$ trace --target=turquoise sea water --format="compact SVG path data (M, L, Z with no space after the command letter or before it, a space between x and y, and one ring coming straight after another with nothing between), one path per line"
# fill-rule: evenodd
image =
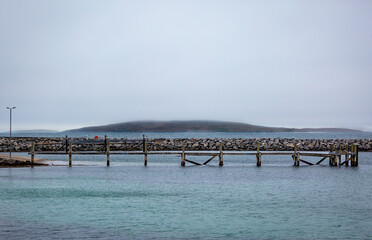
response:
M261 169L256 167L254 157L224 156L224 167L218 167L218 160L213 160L210 166L196 166L180 167L180 158L173 156L149 156L148 168L143 166L143 156L111 156L111 167L105 167L105 156L73 156L73 167L61 166L26 168L0 168L0 239L89 239L93 238L106 239L372 239L372 153L360 153L358 167L329 167L326 162L320 166L309 166L293 167L290 157L263 156ZM191 160L203 162L205 158L196 157ZM66 156L55 157L66 163Z

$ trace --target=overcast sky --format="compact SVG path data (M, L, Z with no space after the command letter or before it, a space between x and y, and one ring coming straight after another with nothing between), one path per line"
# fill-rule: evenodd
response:
M271 126L298 127L346 127L372 130L372 1L315 1L231 1L157 1L101 1L87 0L33 1L0 0L0 132L9 129L9 112L5 106L16 106L13 116L13 129L48 129L63 130L71 128L136 120L224 120Z

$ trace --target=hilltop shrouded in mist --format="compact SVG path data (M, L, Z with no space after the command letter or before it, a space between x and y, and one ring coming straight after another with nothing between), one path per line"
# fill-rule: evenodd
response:
M134 121L132 122L128 122L98 126L86 127L66 131L75 132L199 132L269 132L321 132L344 131L356 131L351 129L331 128L308 128L304 129L286 128L270 127L254 125L244 123L234 122L212 121Z

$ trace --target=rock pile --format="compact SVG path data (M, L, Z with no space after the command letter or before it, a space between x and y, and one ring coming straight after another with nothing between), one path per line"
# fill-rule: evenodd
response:
M177 138L171 139L160 138L156 139L147 139L148 147L148 151L160 151L181 150L184 143L186 150L218 150L221 143L224 151L255 151L259 142L261 151L293 151L296 143L299 151L330 151L332 144L334 144L338 150L340 145L343 150L348 145L355 144L359 144L359 151L372 151L372 139L305 139L283 138L234 138L228 139L224 138L186 139ZM29 138L13 138L12 142L13 144L12 150L16 152L31 152L32 142L35 142L35 151L67 151L66 140L62 138ZM124 151L137 150L139 151L143 149L143 143L142 139L110 138L110 151ZM102 140L98 140L82 138L75 138L70 140L73 146L73 151L105 151L105 142ZM9 138L0 138L0 152L5 152L9 151Z
M18 166L16 167L25 166L32 166L31 161L28 160L24 161L17 160L6 158L1 158L0 156L0 167L11 167ZM39 165L41 164L36 164ZM35 163L34 165L36 165Z

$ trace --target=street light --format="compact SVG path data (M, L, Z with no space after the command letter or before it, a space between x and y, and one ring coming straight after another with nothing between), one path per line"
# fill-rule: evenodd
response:
M5 107L10 110L10 150L9 157L11 160L12 145L12 137L11 133L12 125L12 110L16 108L17 107Z

